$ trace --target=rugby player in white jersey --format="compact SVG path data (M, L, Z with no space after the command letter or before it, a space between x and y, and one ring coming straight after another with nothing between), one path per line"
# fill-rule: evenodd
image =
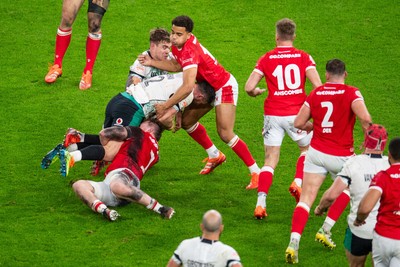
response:
M319 203L314 212L316 216L321 216L330 207L337 197L341 195L344 190L348 190L350 195L351 203L350 213L347 218L348 224L344 242L347 258L350 266L364 266L368 255L372 250L372 246L373 230L375 226L379 204L376 204L371 213L366 220L366 224L359 227L354 226L353 224L357 214L358 205L368 189L372 179L379 171L386 170L389 166L388 157L383 155L388 136L385 128L381 125L373 124L367 129L363 145L364 149L362 154L351 158L344 163L342 170L338 173L338 177L327 191L323 195ZM331 230L323 229L326 232ZM324 234L320 237L324 238Z
M170 51L171 45L169 32L165 29L161 28L155 28L150 31L150 45L149 49L143 52L142 55L147 55L153 59L159 61L161 60L170 59ZM145 79L165 74L168 74L168 72L154 67L149 66L145 66L140 63L137 58L132 65L131 65L126 83L126 87L128 87L132 84L136 85L137 84Z

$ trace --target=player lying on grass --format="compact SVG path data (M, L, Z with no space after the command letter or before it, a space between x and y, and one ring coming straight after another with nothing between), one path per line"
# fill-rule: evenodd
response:
M162 217L170 219L174 213L174 209L160 204L140 189L140 182L148 169L158 162L159 158L158 140L161 138L162 127L156 123L148 120L142 123L139 127L128 126L124 127L116 126L104 129L100 133L97 138L99 139L102 145L91 145L81 150L77 150L70 153L65 149L64 145L70 145L66 142L72 142L74 138L66 138L63 144L59 144L44 157L42 161L42 168L47 169L50 165L58 156L61 162L61 172L64 176L68 175L69 169L73 166L75 162L82 160L103 160L112 161L105 173L105 178L103 182L98 182L87 180L79 180L72 185L74 191L79 198L89 207L94 211L102 214L111 221L115 221L119 215L117 211L109 209L108 206L120 206L135 202L143 205L161 215Z

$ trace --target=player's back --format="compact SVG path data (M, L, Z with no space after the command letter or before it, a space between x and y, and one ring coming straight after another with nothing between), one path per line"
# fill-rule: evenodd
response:
M353 142L353 133L356 116L352 110L351 106L354 101L363 101L362 95L357 88L343 84L328 82L312 91L308 97L305 104L309 106L314 127L313 132L313 136L311 142L312 147L322 152L336 156L349 156L354 153Z
M130 127L134 136L124 141L120 149L110 165L106 170L106 174L111 171L115 169L122 168L128 168L136 175L139 180L141 180L145 172L156 163L158 162L159 158L159 154L158 143L154 137L150 133L142 131L139 127Z
M362 154L351 158L344 163L342 172L351 178L351 182L349 186L351 201L350 212L348 216L348 223L353 233L362 238L367 239L372 239L372 233L376 223L376 216L378 211L379 203L375 206L366 220L366 224L360 227L353 226L353 223L356 218L359 204L364 195L368 190L372 178L380 171L385 170L389 167L388 157L380 154ZM339 172L339 176L344 175Z
M232 261L236 261L240 262L240 259L237 253L233 248L218 241L208 240L197 237L190 239L184 240L177 249L176 254L180 257L183 266L204 266L223 267L228 266L228 263Z
M181 72L180 73L170 74L157 76L149 79L147 79L140 83L140 85L143 89L148 97L149 101L165 101L169 99L177 90L181 86L183 82L183 76Z
M265 77L268 90L268 95L264 103L264 115L285 116L296 115L301 107L306 97L305 85L306 81L306 71L311 68L315 68L315 63L311 56L301 50L291 47L284 47L280 46L268 52L258 60L255 71Z
M380 200L380 206L378 211L377 222L375 230L378 234L389 238L396 239L400 239L400 164L396 163L391 165L387 170L379 172L372 181L370 186L371 188L376 186L378 190L382 190L382 194Z

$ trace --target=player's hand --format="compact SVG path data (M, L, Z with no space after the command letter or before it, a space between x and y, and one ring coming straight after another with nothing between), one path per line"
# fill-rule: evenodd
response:
M138 54L138 59L139 63L145 66L151 66L151 62L152 60L150 56L149 55L145 55L141 54L139 56Z
M165 114L167 110L167 109L165 105L166 104L160 103L159 104L155 104L154 106L156 110L157 119L158 119L162 118Z
M260 95L266 91L266 89L261 89L258 87L257 86L254 90L247 92L249 96L255 97L259 95Z
M353 223L354 226L360 226L365 224L366 223L364 219L364 221L361 221L356 218L354 222Z
M325 211L319 207L319 205L315 208L314 213L316 216L322 216L323 215Z

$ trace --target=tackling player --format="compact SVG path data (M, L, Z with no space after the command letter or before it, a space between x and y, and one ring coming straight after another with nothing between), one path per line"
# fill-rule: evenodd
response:
M88 18L88 28L89 32L86 41L86 64L79 85L79 89L84 90L89 89L92 84L92 76L93 68L100 46L102 37L101 26L102 19L108 7L110 0L89 0L87 16ZM62 61L71 41L72 31L72 26L80 9L85 1L83 0L63 0L62 13L62 19L57 31L55 49L54 63L50 68L45 78L45 83L54 83L62 74Z
M312 91L302 106L294 122L294 126L307 132L313 130L313 134L310 145L306 155L304 166L304 175L302 193L293 214L290 242L285 254L286 261L293 264L298 262L298 252L300 239L309 216L310 208L315 200L319 189L325 179L328 172L331 174L332 179L335 179L337 174L342 168L345 161L354 155L353 138L354 125L357 116L365 133L371 122L371 117L366 107L360 91L356 88L345 84L345 79L347 75L344 62L338 59L332 59L326 63L326 83ZM312 117L313 122L309 121Z
M171 208L160 204L140 189L140 183L146 171L159 161L158 141L161 137L162 128L156 123L149 121L145 121L138 127L111 127L102 130L98 137L102 145L90 145L80 151L76 150L70 153L63 146L59 145L45 156L42 162L42 168L47 169L57 156L61 159L61 172L64 176L68 175L69 169L77 162L81 160L103 160L112 161L105 173L105 178L102 182L98 182L87 180L79 180L73 184L73 189L79 198L89 207L94 211L102 214L111 221L115 221L119 215L116 211L108 208L108 206L114 207L128 204L132 202L136 202L143 205L159 214L163 217L170 219L175 211ZM64 145L70 146L71 143L64 143Z
M191 91L195 82L207 81L214 89L216 95L214 104L216 113L216 118L217 130L220 137L238 155L248 168L252 177L252 181L258 181L258 177L259 169L246 144L233 132L238 94L238 85L236 79L230 73L225 70L205 47L201 45L192 32L194 24L191 18L187 16L178 16L172 20L171 38L173 59L171 60L156 61L145 55L139 55L139 62L144 65L151 66L173 72L179 71L183 71L183 84L171 98L163 104L157 106L158 117L160 117L170 108L186 97ZM214 107L210 105L200 107L190 107L183 112L182 124L182 128L186 130L191 137L205 149L208 154L207 162L204 168L200 172L200 174L209 174L218 166L223 163L226 159L225 155L217 149L208 136L205 127L197 121Z
M295 31L297 25L291 20L286 18L279 20L276 24L276 48L268 52L259 59L254 69L246 83L245 88L248 95L255 97L263 93L266 90L256 87L263 77L265 78L268 90L268 95L264 102L264 121L263 132L265 152L265 161L259 176L258 187L258 197L254 215L257 219L261 219L267 216L266 209L266 198L273 181L274 171L278 163L280 154L280 148L286 132L292 140L296 142L300 151L300 155L297 161L296 168L295 178L289 189L290 193L296 198L297 203L300 197L303 174L304 159L312 134L309 132L298 129L293 126L294 119L303 104L306 97L305 86L307 77L314 89L322 84L313 59L310 55L303 51L293 47L293 43L296 37Z

